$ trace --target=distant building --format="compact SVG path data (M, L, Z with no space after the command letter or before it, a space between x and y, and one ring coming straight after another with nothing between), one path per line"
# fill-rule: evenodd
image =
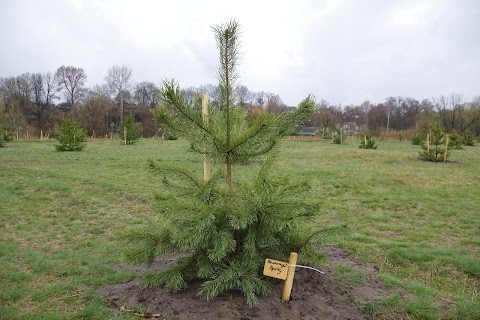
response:
M298 126L297 126L297 135L302 136L315 136L317 133L317 127Z

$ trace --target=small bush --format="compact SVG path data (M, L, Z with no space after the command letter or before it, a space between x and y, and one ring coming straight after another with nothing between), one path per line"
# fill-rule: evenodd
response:
M462 149L463 143L462 137L459 135L455 129L453 129L449 136L449 147L453 149Z
M84 149L86 145L87 134L85 130L81 125L70 118L66 118L61 126L57 132L56 130L53 134L54 138L58 140L60 144L55 146L57 151L80 151Z
M7 143L13 140L13 138L12 134L7 131L3 131L1 132L0 133L0 148L5 147Z
M334 144L343 144L345 141L345 135L344 130L342 127L338 127L334 133L333 134L332 139Z
M135 123L135 119L134 119L133 115L130 114L125 117L120 129L119 135L121 140L128 145L129 145L133 144L139 140L141 136L142 128L141 124L139 124Z
M332 132L331 131L327 129L328 130L323 130L323 132L321 136L322 139L327 139L325 140L331 139L332 135Z
M416 133L411 136L411 143L414 145L421 145L423 142L425 138L421 133Z
M463 136L462 139L463 144L466 146L474 146L475 142L475 141L474 137L470 131L466 131Z
M0 148L1 148L5 147L6 143L5 139L4 138L3 134L0 133Z
M424 160L429 161L436 162L443 161L445 156L445 148L446 140L445 142L446 135L440 125L440 123L437 119L435 126L431 126L430 131L429 137L427 138L426 142L422 144L423 151L420 152L419 157ZM446 156L448 159L448 152Z
M376 145L375 140L373 140L371 133L367 132L365 132L361 134L360 139L360 143L359 148L366 149L377 149L378 146Z

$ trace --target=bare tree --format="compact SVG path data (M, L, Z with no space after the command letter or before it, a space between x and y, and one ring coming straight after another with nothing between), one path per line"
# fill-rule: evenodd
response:
M266 94L267 100L267 111L274 114L278 114L284 111L285 111L285 105L282 100L280 96L278 94L268 93Z
M244 107L247 102L248 96L249 98L250 93L247 87L243 85L237 85L235 89L236 96L237 96L239 101L238 102L241 107Z
M83 69L71 66L62 66L57 69L54 77L56 82L58 86L58 90L64 90L67 99L67 103L71 109L77 100L81 98L81 94L85 93L84 86L87 76Z
M130 86L133 79L132 74L132 70L125 66L121 66L115 65L107 71L107 75L105 79L110 87L115 90L119 97L120 101L120 122L123 122L124 110L124 100L126 93Z
M266 93L263 91L261 91L256 93L256 98L255 102L262 107L266 106L265 105Z
M48 73L44 73L42 74L43 80L43 85L44 87L43 92L44 96L43 99L46 105L50 105L52 101L55 97L55 92L57 89L57 83L55 80L54 76L49 72Z
M159 95L157 92L157 88L154 83L150 82L140 82L135 85L134 92L134 98L136 103L140 105L145 106L149 108L154 108L159 102Z
M30 85L32 89L34 97L35 105L39 106L43 103L44 91L43 93L44 88L43 77L41 73L34 73L30 75L29 79Z
M108 114L109 109L111 109L112 102L107 91L101 86L97 85L92 89L88 91L84 103L76 105L72 112L75 118L79 120L86 128L89 134L93 134L93 132L99 135L103 135L109 131Z
M389 132L391 121L391 119L395 111L400 108L401 104L402 104L403 98L401 97L388 97L386 100L385 106L387 107L387 122L386 131Z
M443 125L446 131L449 132L453 129L455 129L459 131L463 131L463 111L464 107L463 100L463 96L455 93L451 93L450 96L443 96L443 95L438 98L432 98L435 108L440 116Z

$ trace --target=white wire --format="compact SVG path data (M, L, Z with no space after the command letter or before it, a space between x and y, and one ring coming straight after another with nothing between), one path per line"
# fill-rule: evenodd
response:
M325 274L325 272L324 272L312 267L300 265L287 265L293 267L297 267L313 270L322 274Z

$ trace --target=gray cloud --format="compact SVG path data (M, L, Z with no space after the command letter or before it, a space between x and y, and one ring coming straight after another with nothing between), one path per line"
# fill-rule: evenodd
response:
M115 64L132 67L136 81L152 81L158 84L164 78L176 78L183 87L216 82L217 53L210 27L234 17L241 22L243 58L240 68L242 84L256 91L262 90L278 93L289 105L296 105L310 92L333 103L350 104L370 100L376 102L393 95L411 96L418 99L456 92L463 93L468 100L480 94L476 79L480 71L480 2L463 0L387 1L250 1L233 2L210 0L200 2L183 0L172 1L56 0L37 1L31 0L9 0L0 2L0 40L2 47L0 54L0 76L4 77L29 72L53 72L62 64L79 66L86 70L90 86L102 82L108 68Z

